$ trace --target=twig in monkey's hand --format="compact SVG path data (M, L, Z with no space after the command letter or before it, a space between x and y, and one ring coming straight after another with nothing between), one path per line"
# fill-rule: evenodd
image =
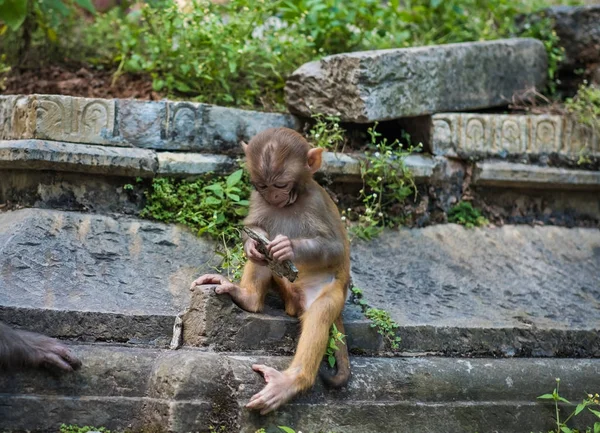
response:
M264 255L269 267L276 276L287 278L290 282L294 282L297 278L298 274L298 270L292 261L288 260L281 262L277 262L271 258L268 252L267 247L270 241L264 236L247 227L243 227L243 229L247 235L258 243L257 250Z

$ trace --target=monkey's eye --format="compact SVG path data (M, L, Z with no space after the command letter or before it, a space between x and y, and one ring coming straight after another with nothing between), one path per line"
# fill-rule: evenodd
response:
M286 187L287 185L288 187L288 183L278 183L274 184L275 187L281 189Z
M261 190L266 188L266 185L262 184L255 184L255 188L256 186L258 189L262 189Z

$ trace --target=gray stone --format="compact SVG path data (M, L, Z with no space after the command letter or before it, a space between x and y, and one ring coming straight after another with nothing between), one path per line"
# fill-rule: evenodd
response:
M111 313L130 315L175 315L187 305L189 297L189 284L201 272L209 270L220 261L213 252L214 244L198 237L182 227L129 218L116 219L106 216L34 209L24 209L0 214L0 306L11 307Z
M249 140L260 131L272 127L288 127L299 131L302 123L296 118L288 114L261 112L216 106L201 103L165 101L155 102L128 100L118 100L118 122L121 140L128 145L152 149L225 153L241 153L240 141Z
M158 164L158 175L177 177L187 177L206 174L211 172L218 173L224 173L231 172L235 168L236 164L234 159L225 155L218 155L189 153L157 152Z
M558 355L563 352L550 342L560 337L559 330L582 331L579 337L581 346L568 347L569 335L564 333L562 347L572 354L581 349L596 357L600 352L597 335L600 325L597 319L600 302L598 279L600 272L600 232L596 229L571 229L556 227L505 226L498 228L482 228L469 230L457 225L449 224L409 230L390 231L371 243L355 242L352 249L352 275L354 284L362 289L368 305L386 310L401 327L431 325L438 329L446 327L468 328L472 330L461 338L465 342L481 328L496 334L496 341L510 342L500 334L513 332L512 344L497 349L508 355L526 354L544 356ZM518 333L528 338L520 341ZM481 334L477 341L486 341ZM530 348L522 349L523 341Z
M228 431L254 432L264 426L269 432L278 425L286 425L302 431L328 431L358 433L368 431L411 431L416 427L421 431L439 432L454 431L546 431L552 428L551 414L554 409L552 403L536 401L536 397L551 390L556 376L561 379L561 395L577 402L588 389L600 373L600 360L457 359L433 357L407 358L381 358L351 357L353 374L347 387L340 390L326 390L318 379L314 388L268 416L261 416L244 408L250 397L264 386L264 381L250 366L258 362L277 368L286 367L290 358L216 354L195 350L161 351L126 347L76 345L71 348L83 361L83 368L74 374L57 378L43 371L1 375L0 427L7 430L56 431L61 424L104 426L114 430L150 428L176 432L204 431L224 425ZM591 420L583 418L580 425Z
M501 161L485 161L476 163L473 179L473 185L501 187L524 188L563 189L570 190L600 190L600 171L591 171L539 166Z
M560 44L565 50L565 66L573 67L596 63L600 63L600 5L596 5L580 6L576 7L560 6L545 9L542 14L554 20L554 29L560 39Z
M465 159L491 157L513 157L538 158L545 155L555 155L576 162L582 157L600 159L600 137L567 117L546 115L514 115L459 113L435 114L429 124L429 132L427 142L433 154Z
M134 149L100 146L41 140L2 140L0 144L0 169L48 170L102 174L106 174L114 176L145 177L153 177L157 171L158 165L155 153L144 149Z
M5 128L2 134L2 139L43 139L91 144L119 144L115 139L115 100L85 98L60 95L28 95L26 96L7 96L2 98L0 113L0 123Z
M543 87L547 72L547 57L542 42L532 39L508 39L485 42L477 42L340 54L326 57L321 60L303 65L290 76L286 84L286 101L290 111L306 116L316 113L338 115L345 121L364 123L450 111L468 110L507 105L515 92L534 86Z

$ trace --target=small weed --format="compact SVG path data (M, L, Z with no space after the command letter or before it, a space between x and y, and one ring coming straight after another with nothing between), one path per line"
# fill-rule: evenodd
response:
M380 309L369 307L364 298L363 292L360 288L353 286L351 290L353 298L353 302L359 305L366 317L372 321L371 327L376 328L378 333L382 336L389 345L392 350L398 350L401 339L395 331L400 327L391 317L389 313Z
M70 425L62 424L60 427L60 433L86 433L90 432L95 431L103 433L110 433L110 430L103 427L98 427L100 428L89 426L84 426Z
M385 338L392 350L397 350L401 341L400 337L396 335L396 330L400 327L390 316L389 312L379 309L370 307L366 310L365 314L373 323L370 325L378 330L376 331Z
M123 189L127 191L132 191L134 190L134 186L131 184L125 184L124 186L123 184Z
M209 425L209 432L212 433L227 433L227 429L226 427L222 425L219 427L215 427L211 425L210 427Z
M589 85L585 81L579 88L577 93L573 98L569 98L564 102L569 113L574 117L576 121L594 131L600 131L600 87Z
M329 365L332 369L335 366L336 360L334 355L336 350L340 350L336 343L346 344L344 338L347 336L339 332L335 324L332 324L330 331L330 336L327 349L326 348L325 356L327 359Z
M462 201L450 209L448 213L448 221L452 223L457 223L469 228L480 227L489 224L489 221L483 216L479 210L474 208L470 202Z
M343 145L345 141L345 130L338 125L340 121L339 117L333 116L328 116L321 114L316 114L311 117L317 122L308 132L308 138L316 147L320 147L330 151L343 151Z
M243 169L239 169L228 176L206 177L193 181L182 181L165 178L154 179L151 190L147 192L147 203L140 216L169 223L178 223L183 224L195 230L198 235L206 234L220 241L221 247L217 253L223 257L222 268L227 271L229 277L235 279L240 278L244 260L244 256L240 232L237 226L248 211L250 188L247 176Z
M365 154L365 158L361 163L361 176L363 180L363 187L360 192L360 197L365 209L363 213L358 216L358 223L350 229L353 234L362 239L369 240L380 234L384 228L396 225L401 222L401 218L397 215L399 206L411 195L416 194L416 188L412 174L405 166L405 158L422 146L420 144L414 147L409 145L407 149L403 148L399 140L395 140L390 144L386 138L381 138L381 134L376 131L377 123L367 130L370 138ZM406 136L409 142L411 137Z
M538 399L547 400L551 400L554 402L555 410L555 415L556 429L551 432L554 433L592 433L600 433L600 421L595 422L593 428L591 427L581 431L576 429L572 429L567 426L567 423L573 418L579 415L586 409L593 414L600 420L600 398L599 394L587 394L586 398L579 404L575 408L568 416L561 421L561 417L559 403L564 403L571 406L575 406L570 401L560 396L559 391L560 379L556 378L556 386L552 393L539 396ZM591 408L595 406L595 410Z

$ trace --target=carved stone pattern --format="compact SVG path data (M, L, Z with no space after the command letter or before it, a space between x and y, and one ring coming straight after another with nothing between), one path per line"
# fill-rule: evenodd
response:
M524 150L522 141L521 136L521 130L519 125L517 121L512 119L507 119L502 122L500 129L501 133L501 137L500 142L501 149L505 150L510 153L516 154L520 153Z
M479 118L469 118L466 123L465 130L466 150L471 151L476 151L480 152L485 150L486 146L485 139L485 125L483 120Z
M559 150L556 145L557 139L556 135L557 131L556 125L550 120L542 120L535 126L535 135L532 148L528 149L531 153L549 153L556 152Z
M185 149L186 145L190 145L201 140L202 135L201 126L203 115L201 106L190 103L180 102L182 103L171 103L167 105L167 111L166 136L168 140L182 144L181 148Z

